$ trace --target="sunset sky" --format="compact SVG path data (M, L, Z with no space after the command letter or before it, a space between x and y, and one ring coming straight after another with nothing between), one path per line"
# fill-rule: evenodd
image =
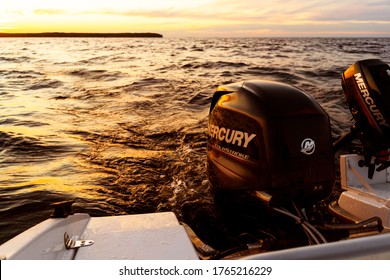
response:
M271 36L383 36L390 37L390 0L287 0L136 0L0 0L0 32L155 32L160 33L166 37L228 37Z

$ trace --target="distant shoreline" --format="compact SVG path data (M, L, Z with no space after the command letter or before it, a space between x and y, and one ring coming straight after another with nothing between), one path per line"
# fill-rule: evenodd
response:
M0 33L0 38L7 38L30 37L36 37L40 38L44 37L57 38L115 38L162 38L163 36L157 33L148 33L150 32L144 33L82 33L52 32L45 32L41 33Z

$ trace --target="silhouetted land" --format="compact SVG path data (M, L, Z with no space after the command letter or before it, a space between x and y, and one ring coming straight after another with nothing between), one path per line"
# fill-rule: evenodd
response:
M76 33L56 32L46 32L42 33L0 33L0 38L3 37L50 37L69 38L82 37L103 38L108 38L106 37L113 38L162 38L163 36L157 33Z

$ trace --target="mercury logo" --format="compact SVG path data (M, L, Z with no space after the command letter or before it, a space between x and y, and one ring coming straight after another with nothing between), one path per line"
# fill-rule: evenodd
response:
M234 130L229 128L221 127L211 124L209 124L209 135L210 137L218 139L220 141L225 141L223 142L229 143L242 147L247 148L248 144L256 137L256 134L250 134L246 132L242 131Z
M303 140L301 144L301 152L307 155L310 155L314 153L315 149L315 142L311 138L307 138Z
M389 126L386 121L384 117L381 113L377 107L374 100L370 94L370 93L365 83L361 74L362 73L355 73L354 76L356 82L362 97L367 106L375 119L379 125Z

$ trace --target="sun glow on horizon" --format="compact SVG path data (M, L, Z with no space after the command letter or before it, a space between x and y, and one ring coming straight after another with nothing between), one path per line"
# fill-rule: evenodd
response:
M282 0L269 0L259 5L257 0L190 0L186 1L166 0L152 0L134 1L112 0L108 1L98 0L70 0L66 1L34 0L29 1L15 0L2 0L0 11L0 32L21 33L32 32L156 32L168 37L177 36L314 36L347 36L356 34L360 36L390 36L390 7L385 0L364 0L357 3L347 0L340 2L325 0L320 3L311 1L299 0L286 1Z

